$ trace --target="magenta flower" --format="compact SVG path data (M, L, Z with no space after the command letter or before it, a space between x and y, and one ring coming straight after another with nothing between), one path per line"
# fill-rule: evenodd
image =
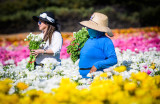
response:
M150 70L147 70L147 71L148 76L151 72Z
M147 69L147 65L142 66L146 69Z
M119 34L120 36L116 39L112 39L115 47L118 47L121 51L122 52L127 50L128 49L137 53L140 51L145 52L145 51L149 51L149 49L155 47L156 51L160 51L160 38L159 33L153 32L146 32L142 31L140 32L124 34ZM21 60L29 57L30 52L28 48L28 46L23 45L22 41L19 41L18 44L19 44L18 46L14 46L11 42L6 42L5 44L7 45L4 47L0 47L0 61L4 66L4 62L10 59L13 59L15 61L15 65L16 64L21 61ZM61 51L60 56L61 59L65 59L71 56L67 52L67 48L66 48L70 43L70 39L65 39L65 40L62 47ZM146 69L147 69L147 66L142 66ZM150 71L149 71L146 73L150 73Z

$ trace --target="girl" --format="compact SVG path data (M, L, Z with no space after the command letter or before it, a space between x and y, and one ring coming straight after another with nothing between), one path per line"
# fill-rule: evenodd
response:
M39 27L39 30L43 31L42 32L42 33L38 35L44 39L42 40L46 42L46 44L42 47L40 48L42 49L32 50L31 54L36 55L36 60L35 65L38 66L43 66L43 65L48 67L52 67L53 69L53 64L55 67L55 65L59 65L61 61L60 58L60 53L62 46L63 41L62 38L61 33L59 31L59 27L57 21L54 17L53 13L49 12L44 12L39 15L41 16L33 16L33 20L37 22Z

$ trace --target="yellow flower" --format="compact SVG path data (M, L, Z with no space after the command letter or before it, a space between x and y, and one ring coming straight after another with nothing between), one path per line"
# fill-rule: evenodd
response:
M26 96L24 97L19 100L19 104L31 104L32 101L29 96Z
M144 72L139 72L137 73L132 73L131 75L131 79L135 79L136 80L141 81L145 80L148 76L148 74Z
M155 84L155 79L153 77L149 76L144 80L143 80L141 84L141 88L151 90L157 89L156 82Z
M40 90L33 89L28 91L22 96L28 97L27 96L31 97L29 98L31 99L27 98L25 99L29 102L31 100L36 100L34 99L39 98L39 96L44 94L44 92Z
M124 81L123 82L123 77L119 75L114 75L113 78L115 83L119 85L123 85Z
M95 78L94 76L94 81L93 80L92 85L93 83L94 82L101 80L100 76L96 76Z
M157 68L153 65L148 68L154 69Z
M10 104L16 104L19 100L19 99L18 95L14 94L10 95L8 95L8 99L7 99L9 103Z
M83 100L77 103L78 104L105 104L101 101L97 100Z
M7 78L1 81L6 82L4 83L9 84L13 82L11 79Z
M113 69L114 71L121 72L126 71L127 67L126 69L126 66L122 65L122 66L117 67Z
M149 68L153 69L157 68L155 66L155 63L151 63L151 66Z
M71 89L75 89L77 85L76 83L72 82L71 81L69 78L63 78L61 81L60 85L59 90L62 90L67 91Z
M108 77L107 73L103 73L99 75L101 76L99 77L106 77L107 78Z
M160 98L160 89L155 89L157 90L151 90L151 93L154 98Z
M157 85L160 85L160 75L156 75L158 76L154 76L155 82Z
M33 96L38 95L36 96L44 94L44 92L40 90L33 89L28 91L24 94L30 95L28 96Z
M140 103L139 104L156 104L156 103L153 103L153 97L151 96L151 94L148 94L142 97L142 98L140 98ZM158 104L158 103L157 104Z
M55 89L52 89L52 92L53 90L55 94L54 95L55 100L58 102L72 102L70 101L75 102L76 101L74 97L78 95L78 89L76 88L77 84L73 82L71 82L69 78L63 78L61 81L59 88Z
M149 90L140 88L138 88L135 92L136 96L139 97L143 97L148 94Z
M0 81L0 92L5 93L7 93L12 86L11 84L12 82L13 81L7 78L5 79Z
M17 83L16 87L21 90L24 90L28 88L28 85L24 84L26 83L20 82L18 83Z
M3 104L16 104L19 100L18 95L15 94L9 95L1 93L0 94L0 103Z
M118 92L114 93L113 94L108 96L109 100L111 104L125 104L126 100L127 100L129 95L127 95L129 94L123 91L116 91ZM126 102L126 104L127 104L127 103Z
M124 89L128 91L134 91L136 89L137 85L136 83L132 82L128 82L124 84Z

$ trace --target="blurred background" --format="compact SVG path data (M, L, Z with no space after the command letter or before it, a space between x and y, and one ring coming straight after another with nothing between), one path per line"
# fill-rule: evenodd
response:
M32 16L37 16L42 12L46 11L50 11L53 12L61 25L61 31L64 32L71 32L79 30L82 27L77 23L83 20L88 20L93 12L100 12L106 14L109 18L109 27L112 29L119 28L141 27L156 26L160 26L160 1L158 0L0 0L0 34L20 33L25 32L31 32L38 31L38 27L36 23L32 20Z

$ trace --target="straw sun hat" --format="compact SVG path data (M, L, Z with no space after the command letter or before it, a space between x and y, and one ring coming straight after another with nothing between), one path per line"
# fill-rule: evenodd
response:
M79 23L84 26L98 31L105 32L111 37L113 36L113 34L111 30L108 26L108 17L105 15L101 13L96 12L94 13L93 14L90 19L89 21L83 21Z

